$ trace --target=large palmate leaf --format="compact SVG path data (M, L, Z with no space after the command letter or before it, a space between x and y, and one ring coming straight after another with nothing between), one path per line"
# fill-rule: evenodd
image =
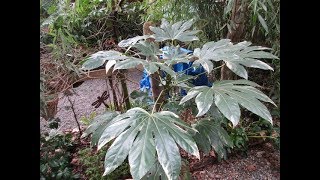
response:
M158 179L164 180L168 180L168 179L161 165L157 159L156 162L150 169L146 174L145 176L140 179L143 180L160 180Z
M130 57L126 56L121 53L117 51L110 50L108 51L100 51L89 56L86 60L82 65L82 69L85 70L89 70L97 68L101 66L106 62L104 61L111 60L122 60L127 59L132 57Z
M137 58L132 57L128 58L122 61L117 61L114 66L113 71L117 70L118 69L127 69L134 68L140 64L144 64L143 65L147 63L146 61L138 58Z
M237 44L233 44L229 39L223 39L216 42L209 42L203 45L202 49L198 48L194 49L194 56L198 58L196 62L201 64L205 69L208 72L212 71L214 65L209 61L218 61L223 60L228 68L236 74L241 77L248 79L248 74L244 66L249 67L262 69L267 70L274 70L269 65L257 59L280 59L270 53L262 50L269 50L270 48L263 47L259 46L250 46L251 44L250 42L244 41Z
M160 27L154 27L150 26L150 30L154 32L154 34L152 35L155 39L156 43L157 42L168 40L178 40L184 42L188 42L196 40L198 40L200 39L194 35L200 31L198 30L187 31L189 30L193 23L194 23L192 19L188 21L185 22L181 21L178 22L173 24L173 25L164 19L162 19L162 23Z
M232 148L233 147L233 143L230 137L226 131L221 127L220 123L212 120L205 119L197 121L197 122L191 126L198 130L198 131L193 137L195 140L200 150L201 150L206 154L208 154L212 147L218 155L219 160L220 159L222 158L226 160L227 156L226 147Z
M118 61L115 65L113 69L114 71L118 69L128 69L133 68L140 64L142 64L144 68L147 72L149 75L154 73L160 69L170 75L172 76L170 77L176 78L176 72L175 72L168 66L163 63L157 62L148 62L144 60L136 58L129 58L123 61Z
M198 117L204 115L210 108L213 103L217 106L219 110L225 117L231 121L234 127L238 124L240 117L240 109L239 104L250 111L259 116L267 120L272 124L272 118L266 106L262 104L259 100L270 103L275 104L271 99L253 86L257 86L257 84L253 82L245 80L229 80L225 81L216 82L212 87L202 86L198 86L190 89L186 96L181 99L180 104L181 104L195 97L195 101L199 110L197 115Z
M180 47L181 46L167 46L166 50L163 50L163 59L165 60L164 63L168 65L168 66L183 62L183 63L187 63L190 61L187 59L191 57L191 55L188 55L187 52L183 52Z
M145 56L150 57L150 61L151 60L155 61L158 60L157 54L158 55L162 54L162 52L159 48L158 44L157 44L153 42L143 41L139 41L141 42L136 43L133 47L137 48L140 52L139 54L141 54Z
M135 45L138 41L143 40L144 40L150 37L150 35L145 35L143 36L138 36L131 38L120 41L118 44L119 47L126 47Z
M107 112L94 118L90 124L84 132L83 131L82 138L92 134L91 146L96 146L98 143L99 138L101 137L102 133L105 129L108 123L115 117L120 113L116 112L111 112L107 111Z
M117 116L108 122L98 142L98 149L100 149L114 138L116 138L106 153L105 162L105 170L104 175L107 175L117 168L125 159L128 156L130 167L130 172L134 179L140 179L147 174L158 160L168 179L177 179L179 175L181 164L181 159L177 144L183 149L189 153L199 158L199 152L195 142L186 130L194 132L195 130L181 120L179 118L176 114L168 111L163 111L151 114L140 108L132 108L125 113Z

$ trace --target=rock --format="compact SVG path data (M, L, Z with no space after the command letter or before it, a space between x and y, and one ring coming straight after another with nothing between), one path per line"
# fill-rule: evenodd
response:
M266 151L258 151L256 154L257 157L261 158L262 156L265 152Z
M62 149L55 149L55 153L58 153L62 152Z
M216 157L215 153L212 149L210 152L210 156L215 157Z
M74 128L72 131L72 133L76 133L80 131L79 130L78 128Z
M248 167L247 165L247 170L250 171L255 171L256 169L255 165L249 165Z
M215 175L215 178L219 178L220 180L221 176L222 175Z
M77 158L73 158L71 162L71 164L75 165L78 164L79 160Z

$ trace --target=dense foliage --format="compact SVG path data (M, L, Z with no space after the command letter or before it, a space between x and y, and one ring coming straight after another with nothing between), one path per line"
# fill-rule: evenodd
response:
M268 102L275 105L273 101L256 88L258 84L247 80L249 75L243 66L268 70L274 70L269 65L257 59L277 59L277 57L268 52L269 48L258 46L249 46L252 44L245 41L235 44L231 43L227 38L216 42L212 41L204 44L202 48L195 49L193 55L181 54L177 42L187 42L199 40L196 36L197 30L189 30L193 24L193 20L171 24L163 18L160 27L149 27L154 34L134 37L120 42L118 46L137 48L146 58L145 60L127 55L116 51L100 51L90 56L82 66L83 69L92 69L102 65L106 62L107 73L113 65L113 71L132 68L140 64L144 67L149 75L159 72L165 72L166 76L162 77L159 86L165 87L155 101L153 109L149 112L139 107L133 108L122 114L115 112L108 112L96 118L85 132L84 136L93 133L93 143L98 145L99 150L111 140L115 139L106 154L104 175L109 174L119 166L128 156L131 174L134 179L141 179L155 166L159 163L168 179L178 179L180 173L181 161L178 145L187 152L200 159L198 145L203 151L208 153L211 147L222 157L226 157L225 147L234 147L228 134L218 123L214 124L215 118L205 116L209 110L225 117L236 127L240 119L240 111L239 104L272 124L272 118L267 108L260 101ZM224 61L223 66L228 66L235 74L246 79L217 81L210 87L205 86L189 87L185 83L184 87L188 89L187 95L181 99L180 105L195 97L198 112L195 116L199 118L196 123L191 125L181 120L179 116L170 111L162 111L156 112L156 106L162 93L173 97L175 91L172 87L181 88L181 83L177 82L179 74L171 69L172 65L182 62L188 62L195 58L194 67L202 65L208 74L214 70L212 61ZM164 62L159 61L158 57L161 53L157 42L167 42L169 50L165 53Z
M52 130L48 136L41 135L40 142L40 173L41 179L77 179L80 177L79 174L73 174L72 169L70 162L71 162L71 154L70 152L73 146L71 141L72 135L70 134L65 134L59 133L55 130Z
M179 179L186 175L182 168L184 161L180 156L181 150L200 158L200 152L207 154L213 150L219 159L226 159L229 151L234 149L246 150L249 140L256 138L269 139L279 146L280 90L280 15L280 0L187 0L183 1L155 0L40 0L40 44L41 56L40 100L41 116L50 121L50 126L57 127L58 120L53 118L55 114L50 108L56 106L58 93L66 91L83 73L105 66L106 72L120 72L141 65L156 83L161 92L158 98L150 98L150 93L133 91L130 96L129 108L117 108L116 104L110 106L105 113L82 118L82 122L88 126L82 137L91 135L91 146L98 146L99 152L95 153L88 149L80 151L81 161L87 168L85 173L93 179L106 175L105 179L121 177L118 170L124 170L123 177L129 170L134 179ZM70 140L68 135L53 135L41 139L41 177L49 179L70 179L79 177L72 173L69 165L70 155L68 151ZM198 76L190 76L182 72L175 72L171 68L178 63L192 63L192 68L204 67L206 75L211 77L212 86L195 86L191 83ZM222 72L218 69L228 67L236 78L232 80L218 79ZM142 24L150 20L156 22L150 28L154 35L142 35ZM181 46L194 50L192 55L180 51ZM95 163L105 157L103 174L102 163ZM165 52L159 48L164 45L169 48ZM180 95L181 90L187 91L186 97ZM231 37L232 32L239 36L235 39ZM241 30L237 29L239 23L244 25ZM242 18L235 18L239 12ZM190 110L190 115L184 114ZM161 54L163 59L158 59Z

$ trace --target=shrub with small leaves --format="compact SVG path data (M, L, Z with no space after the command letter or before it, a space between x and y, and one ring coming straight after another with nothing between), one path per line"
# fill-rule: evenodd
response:
M80 163L85 167L85 171L84 171L86 178L87 176L89 180L115 180L122 179L125 177L130 177L129 165L128 162L125 162L114 171L110 174L106 176L102 176L104 170L103 165L103 160L106 152L106 148L104 148L97 152L90 148L86 148L84 149L83 149L78 152L79 158Z
M57 133L55 134L51 133L50 136L41 135L40 144L40 179L58 179L56 180L63 179L78 179L80 175L72 173L72 168L70 164L71 160L71 156L70 151L73 147L71 140L72 136L71 134L67 134Z

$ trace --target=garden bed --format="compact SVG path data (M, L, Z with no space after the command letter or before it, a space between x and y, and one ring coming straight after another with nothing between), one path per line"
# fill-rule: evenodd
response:
M248 149L247 156L240 152L233 153L229 155L228 160L220 162L219 163L215 157L209 156L202 159L202 166L198 167L199 163L196 159L189 158L189 167L191 171L191 174L194 179L260 179L280 179L280 154L279 150L275 149L271 143L260 143ZM94 111L98 114L103 113L104 109L103 105L98 108L94 108L91 104L95 101L97 96L101 95L103 91L107 88L106 83L104 79L92 79L86 81L78 87L74 89L75 94L69 97L74 103L74 109L79 119L84 116L88 116ZM60 130L70 132L78 127L74 119L67 96L59 94L58 112L56 116L61 119ZM85 175L86 168L79 161L78 152L86 148L89 148L89 139L81 140L81 144L76 144L71 154L73 167L73 172L80 174L81 179L88 179ZM139 82L142 72L138 70L130 70L125 76L134 82ZM129 92L139 88L139 84L128 81ZM48 130L45 120L41 120L41 128L42 132ZM74 134L74 139L78 135ZM103 158L101 162L103 164Z

